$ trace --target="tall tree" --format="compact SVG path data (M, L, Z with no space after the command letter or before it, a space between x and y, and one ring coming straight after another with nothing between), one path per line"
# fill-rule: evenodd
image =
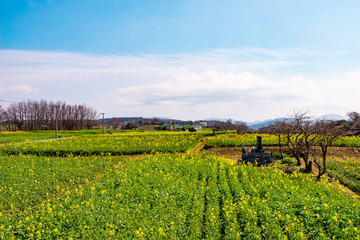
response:
M353 111L347 113L347 117L349 118L349 121L344 124L344 125L347 135L356 135L356 136L360 135L360 114L357 112Z
M283 158L282 145L282 141L283 135L286 131L287 127L287 125L285 121L276 121L275 123L269 126L268 127L268 133L273 134L277 136L279 151L280 155L281 153L281 158Z
M314 129L312 125L312 121L310 116L308 116L308 111L297 110L291 115L289 120L284 120L284 131L283 136L284 140L290 151L292 155L297 161L297 165L301 165L301 160L302 158L305 165L305 172L312 172L312 162L311 158L312 148L314 144L316 137L313 133L314 133Z
M332 121L323 120L319 120L314 123L314 133L316 136L316 145L320 146L321 150L321 161L318 161L318 160L314 153L313 152L314 161L318 169L318 174L317 178L320 179L320 178L326 171L326 161L328 152L328 148L332 145L335 140L340 137L343 131L343 130L342 126L337 125L336 122Z
M76 129L91 128L95 123L97 116L97 111L84 105L69 105L64 102L48 102L44 100L36 101L29 100L18 103L14 103L9 106L6 111L6 117L8 122L16 125L16 129L23 130L55 129L55 109L57 113L59 129L76 130Z

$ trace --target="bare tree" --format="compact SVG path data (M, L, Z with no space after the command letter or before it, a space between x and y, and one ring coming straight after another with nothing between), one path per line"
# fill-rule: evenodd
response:
M237 134L242 134L251 131L249 127L247 126L245 122L239 121L232 123L230 119L225 122L219 121L215 121L215 128L219 129L220 130L236 130L237 132Z
M326 159L327 157L328 149L333 143L336 139L340 137L343 131L342 126L337 125L336 122L332 121L323 120L319 120L314 123L314 133L316 136L316 145L320 146L321 150L321 162L317 159L314 153L313 152L314 161L318 169L318 174L317 178L320 179L323 174L325 174L327 168L326 167Z
M347 115L348 119L349 117L349 121L343 124L345 130L347 135L360 135L360 114L356 112L352 111L354 112L348 112Z
M348 117L350 121L355 122L360 121L360 114L358 112L352 111L353 112L349 112L347 113L347 117Z
M312 161L310 158L312 150L316 137L313 133L314 133L314 129L312 125L311 117L308 115L308 111L297 110L299 111L294 111L293 115L291 115L291 119L284 122L284 133L283 135L285 142L289 149L292 155L297 161L297 165L301 165L301 160L302 158L305 165L305 172L312 172Z
M112 118L109 122L109 124L113 127L111 128L115 130L116 129L123 124L122 120L119 118Z
M343 131L343 126L337 122L324 120L313 121L312 118L308 116L308 111L300 111L294 111L294 112L290 119L288 119L270 126L271 133L277 135L279 140L278 144L281 146L281 139L283 139L291 154L297 161L297 165L301 166L302 160L305 165L305 172L312 172L313 160L318 170L317 178L319 179L326 171L326 161L328 149L338 137L342 135ZM319 146L321 150L321 160L318 160L315 154L315 146Z
M134 129L136 130L139 126L140 128L140 124L139 121L130 121L132 122L128 122L125 127L125 129Z
M250 129L245 122L240 121L236 121L233 127L234 128L232 129L237 131L237 134L243 134L247 132L248 132L252 131Z
M6 118L6 112L2 107L0 104L0 134L2 131L3 124Z
M276 135L278 140L279 153L281 154L281 158L283 158L282 145L282 141L283 135L286 131L287 127L287 125L285 121L276 121L275 123L269 126L268 127L268 133Z
M58 115L59 129L75 130L78 129L89 128L94 125L98 113L93 109L89 108L84 105L69 105L64 102L48 102L44 100L36 101L29 100L18 103L14 103L9 106L6 111L6 117L8 122L16 126L15 129L24 130L53 129L55 128L55 105Z

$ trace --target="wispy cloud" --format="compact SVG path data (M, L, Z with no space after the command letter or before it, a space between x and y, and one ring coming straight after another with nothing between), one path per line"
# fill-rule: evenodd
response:
M220 49L206 52L166 55L101 55L61 52L0 50L0 74L2 95L21 97L19 100L31 98L43 98L51 100L62 100L70 102L83 102L111 116L166 116L185 119L199 119L209 117L230 117L242 120L262 119L268 117L281 117L298 107L309 109L320 114L331 112L343 113L356 108L354 100L357 96L355 89L360 89L360 75L358 71L349 72L339 71L338 77L329 79L319 74L311 74L317 70L314 64L331 56L340 56L346 53L336 52L321 52L298 48L272 50L255 48L256 49ZM14 95L14 91L26 93L21 95Z
M39 92L39 89L31 87L31 86L24 84L18 84L14 85L10 85L8 89L8 90L12 92L29 93L35 93ZM6 92L6 89L5 90Z

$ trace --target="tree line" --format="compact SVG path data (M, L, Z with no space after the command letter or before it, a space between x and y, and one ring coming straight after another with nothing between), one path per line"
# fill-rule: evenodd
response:
M247 126L245 122L239 121L233 122L230 120L224 122L224 121L213 120L209 121L204 120L192 121L188 120L188 121L175 120L171 119L147 118L138 118L138 120L133 120L136 118L111 118L104 122L107 128L128 130L126 129L139 129L144 126L148 126L175 125L179 124L188 125L197 125L201 124L205 122L210 124L206 127L211 128L215 131L220 130L220 131L227 130L236 130L238 134L242 134L248 132L252 132L252 130Z
M285 144L290 155L295 158L299 167L303 162L305 167L305 172L312 172L314 163L317 168L318 172L317 178L320 178L326 171L326 161L329 147L332 146L333 142L341 136L348 135L360 135L360 114L356 112L349 112L347 115L350 121L340 120L342 121L320 120L313 120L309 115L309 111L294 111L290 118L280 121L278 121L271 125L259 129L258 133L268 133L277 135L278 140L279 151L282 157L283 153L282 145ZM320 154L315 153L320 152Z
M30 130L51 130L56 128L56 117L58 124L58 130L72 130L89 129L98 124L98 115L97 111L85 105L72 105L59 101L55 102L43 100L38 101L30 100L11 104L6 109L0 108L1 124L10 131L23 130L27 131Z

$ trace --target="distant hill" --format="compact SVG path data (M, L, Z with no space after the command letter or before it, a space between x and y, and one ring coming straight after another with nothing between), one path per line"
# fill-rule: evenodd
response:
M269 119L261 121L259 119L258 121L246 122L246 125L251 128L255 130L258 130L259 128L268 126L275 123L277 121L282 121L290 118L281 117L283 118ZM315 120L332 120L337 121L342 120L346 120L346 117L336 114L326 114L328 115L323 115L319 117L315 118ZM204 120L207 121L220 121L225 122L229 120L233 123L236 123L238 120L230 118L208 118ZM120 119L124 122L128 122L136 120L139 120L137 121L144 119L141 117L122 117L118 119ZM182 122L181 120L173 119L165 117L155 117L162 120L167 121ZM112 118L105 118L105 123L108 123L111 119Z
M315 119L318 120L334 120L332 121L346 120L347 118L343 116L336 114L328 114L326 115L321 116Z
M267 126L272 124L276 122L277 121L281 121L287 118L279 118L277 119L270 119L262 121L260 121L246 122L246 125L251 128L255 130L259 129L259 128ZM233 123L237 122L238 120L233 119L215 118L208 118L204 120L207 121L218 121L225 122L229 120Z
M251 128L255 130L258 130L259 128L268 126L273 124L277 121L282 121L290 118L286 118L282 117L284 118L271 119L260 121L248 122L247 125ZM323 115L319 117L315 118L315 120L331 120L333 121L346 120L346 118L340 115L336 114L326 114L328 115Z
M268 126L273 124L277 121L282 121L287 119L289 118L279 118L275 119L270 119L262 121L258 121L250 122L247 123L247 126L255 130L258 130L259 128Z
M228 118L224 119L226 118L208 118L204 120L207 121L216 121L227 122L229 120L233 123L237 122L237 120Z

